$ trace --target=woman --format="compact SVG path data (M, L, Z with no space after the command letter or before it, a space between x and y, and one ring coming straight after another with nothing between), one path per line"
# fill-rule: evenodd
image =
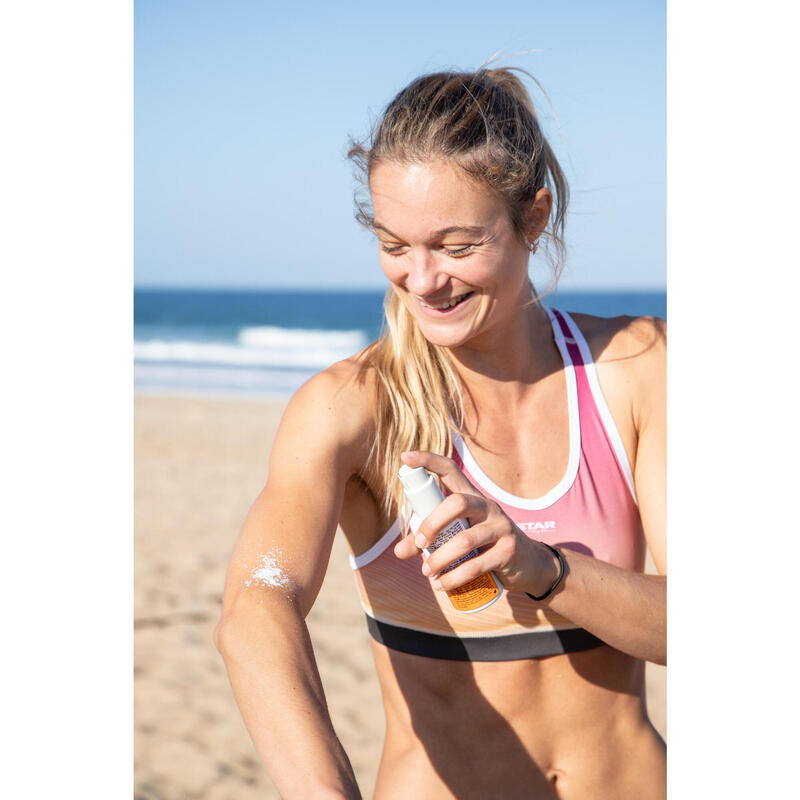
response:
M644 700L644 660L665 663L665 364L663 322L652 319L608 319L546 311L528 280L528 260L540 245L560 256L567 195L564 177L537 123L530 98L514 73L499 69L423 76L400 93L386 109L368 145L355 145L350 153L366 175L372 203L359 205L359 217L377 233L381 266L391 285L386 302L386 334L366 350L318 374L297 392L286 410L271 453L269 480L248 516L229 567L222 615L215 637L254 743L284 798L360 797L352 769L332 728L304 620L320 588L338 523L347 538L370 632L388 725L374 798L653 798L665 795L665 746L647 718ZM436 473L449 495L410 537L397 470L403 463ZM505 588L497 602L473 615L455 611L446 593L491 570ZM419 550L455 518L467 518L472 525L423 560ZM646 542L662 575L643 575ZM445 572L447 566L476 547L480 554Z

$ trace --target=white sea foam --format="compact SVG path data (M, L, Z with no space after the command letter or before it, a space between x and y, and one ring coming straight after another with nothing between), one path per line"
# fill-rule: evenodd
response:
M136 363L134 367L134 386L143 389L162 389L226 391L245 391L285 396L294 393L300 385L314 374L314 370L289 370L246 368L236 368L215 366L148 363Z
M253 327L243 329L238 335L238 344L184 340L167 340L155 339L134 342L134 359L138 362L218 365L248 367L248 366L320 369L349 356L366 346L366 338L361 331L331 331L297 330L268 327Z
M307 329L289 329L272 326L244 327L239 333L238 340L242 346L257 348L304 349L316 350L321 349L343 349L352 353L364 347L367 343L361 330L346 330L342 331Z
M252 392L286 397L298 389L300 385L314 374L335 362L351 356L368 344L366 334L359 330L336 331L307 329L290 329L273 326L242 327L235 341L211 341L199 339L173 339L154 337L134 342L134 384L137 389Z

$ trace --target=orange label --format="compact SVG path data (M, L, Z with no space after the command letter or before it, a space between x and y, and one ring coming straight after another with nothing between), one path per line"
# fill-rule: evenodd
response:
M498 595L498 590L491 576L487 573L456 589L448 591L448 595L454 608L459 611L470 611L481 607L489 602Z

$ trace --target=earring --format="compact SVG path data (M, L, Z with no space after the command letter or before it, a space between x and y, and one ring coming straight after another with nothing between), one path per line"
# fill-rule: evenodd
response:
M531 254L533 254L537 251L538 245L538 240L534 240L534 241L529 243L528 247Z

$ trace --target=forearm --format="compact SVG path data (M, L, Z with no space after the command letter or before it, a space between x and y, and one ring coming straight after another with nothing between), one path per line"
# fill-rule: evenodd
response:
M542 605L589 631L608 644L635 657L661 664L666 664L666 576L647 575L624 569L597 559L562 547L560 551L566 561L566 572L560 586ZM531 592L540 595L543 588L538 584ZM558 567L553 558L550 568L554 570Z
M231 615L219 627L216 637L238 705L255 747L283 798L345 798L353 800L361 797L350 763L333 729L305 621L294 603L285 597L275 598Z

